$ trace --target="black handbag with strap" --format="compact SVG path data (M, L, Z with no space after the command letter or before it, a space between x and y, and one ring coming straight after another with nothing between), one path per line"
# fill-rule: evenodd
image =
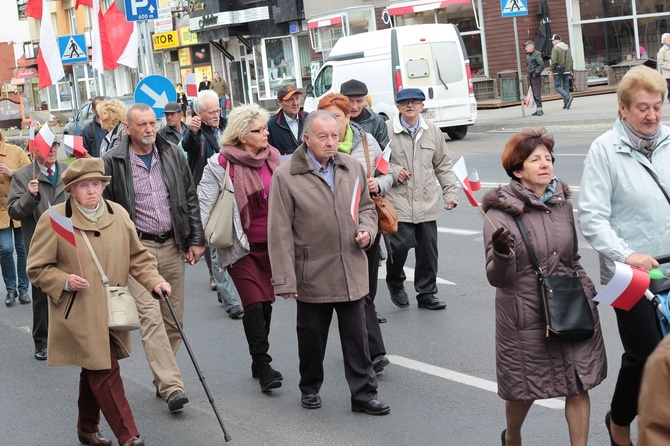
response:
M589 339L593 336L595 330L592 312L582 284L578 275L566 276L547 275L543 274L532 246L520 218L515 216L516 223L519 229L528 253L532 265L535 270L543 306L546 329L546 337L553 337L560 341L577 342Z

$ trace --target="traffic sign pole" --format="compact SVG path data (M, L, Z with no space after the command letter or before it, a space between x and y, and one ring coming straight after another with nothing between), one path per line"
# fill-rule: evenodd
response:
M513 19L515 42L517 61L518 79L519 85L518 89L519 93L519 99L521 103L521 113L523 118L525 118L525 103L520 99L524 97L521 67L519 38L518 35L517 19L516 16Z

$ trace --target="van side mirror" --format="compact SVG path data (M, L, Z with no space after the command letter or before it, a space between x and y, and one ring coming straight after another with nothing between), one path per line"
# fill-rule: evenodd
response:
M309 96L313 97L314 95L314 90L312 85L308 85L306 88L306 95Z

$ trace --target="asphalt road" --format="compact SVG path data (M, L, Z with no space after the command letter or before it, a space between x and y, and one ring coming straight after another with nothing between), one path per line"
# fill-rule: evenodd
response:
M325 362L326 380L321 391L324 406L318 410L306 410L300 407L294 301L279 300L274 306L270 352L274 359L273 366L284 374L283 388L262 395L257 381L251 378L249 357L241 322L229 319L209 288L205 262L187 268L186 334L229 433L236 445L472 445L498 445L505 423L503 402L495 392L493 291L485 279L482 233L483 215L461 195L461 204L452 212L439 212L440 295L449 305L445 311L418 310L414 301L408 310L392 306L382 278L377 299L378 311L389 319L382 327L391 364L379 377L379 399L392 405L392 413L381 418L351 412L335 322L332 327ZM33 446L76 445L76 399L79 368L71 367L50 367L33 359L30 306L0 307L0 391L5 403L0 405L1 434L0 445ZM224 443L222 432L184 347L177 353L190 402L182 413L170 415L164 402L154 396L151 375L137 333L133 336L134 356L120 362L125 388L140 431L147 445L207 445ZM448 143L454 160L464 154L468 167L477 169L482 181L489 186L509 181L500 165L500 152L511 134L502 132L470 133L465 140ZM609 379L591 392L592 411L590 445L609 444L603 421L613 389L621 351L612 309L600 309L609 362ZM569 443L561 399L545 401L532 407L523 431L525 445L563 446ZM573 186L579 186L583 157L596 133L557 132L556 175ZM587 271L597 283L597 254L581 239L580 248ZM104 421L100 428L105 435L112 435ZM412 254L406 266L413 268Z

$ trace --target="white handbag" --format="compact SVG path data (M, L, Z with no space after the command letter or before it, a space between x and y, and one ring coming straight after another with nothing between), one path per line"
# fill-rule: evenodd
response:
M210 213L204 232L206 244L211 247L220 248L230 248L233 244L235 231L234 228L234 193L227 189L226 184L230 180L229 175L230 161L226 166L223 182L216 201Z
M89 250L101 276L107 297L108 317L108 327L110 330L123 331L132 331L140 328L139 316L134 298L126 286L109 286L109 280L104 272L85 232L81 231L82 236Z

